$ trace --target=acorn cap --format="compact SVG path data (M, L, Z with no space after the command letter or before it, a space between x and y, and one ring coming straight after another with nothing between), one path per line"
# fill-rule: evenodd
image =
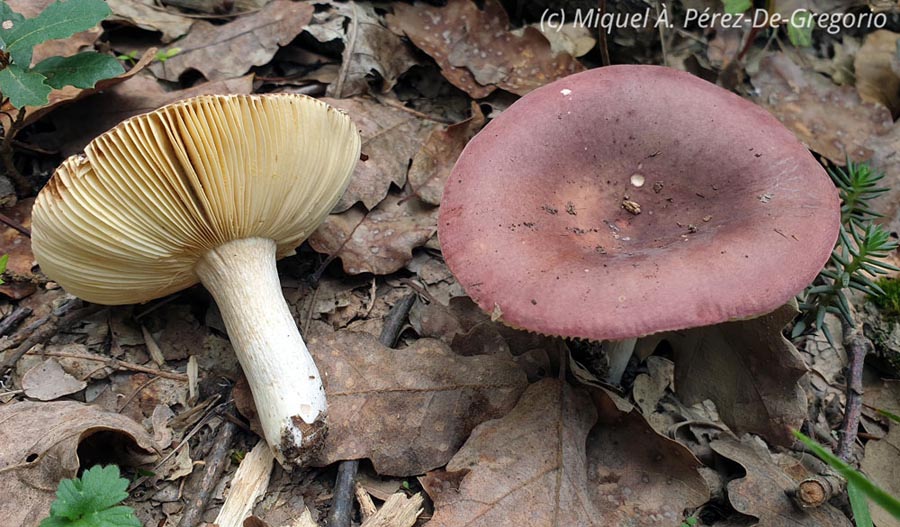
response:
M656 66L610 66L576 74L537 89L510 106L467 145L448 180L441 205L439 236L445 260L465 290L481 307L510 325L546 334L601 340L616 340L758 316L773 311L807 286L828 260L837 238L840 220L838 192L823 169L804 146L768 112L738 96L684 72Z
M130 119L91 141L83 154L66 159L37 198L33 210L33 252L44 273L73 294L91 302L113 305L142 302L167 295L199 282L193 268L200 257L227 241L256 237L276 240L278 257L289 255L324 219L345 189L359 156L360 142L357 130L345 114L316 99L298 94L204 96L188 99Z

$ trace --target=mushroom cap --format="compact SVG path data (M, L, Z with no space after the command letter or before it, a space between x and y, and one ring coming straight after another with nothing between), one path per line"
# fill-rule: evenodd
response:
M802 144L767 111L723 89L684 72L656 66L610 66L572 75L533 91L509 107L471 140L457 161L443 193L438 233L446 262L471 298L509 325L546 334L600 340L616 340L758 316L776 309L809 284L828 260L837 238L840 220L839 195L825 171Z
M194 267L200 256L230 240L258 237L276 240L278 257L289 255L324 219L346 187L360 154L359 133L347 115L316 99L298 94L204 96L188 99L127 120L92 141L82 154L66 159L36 199L32 214L32 250L44 273L74 295L93 302L111 305L142 302L175 292L198 282Z

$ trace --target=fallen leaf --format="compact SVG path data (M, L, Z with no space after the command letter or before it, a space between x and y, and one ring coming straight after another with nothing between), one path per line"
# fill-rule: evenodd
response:
M50 401L80 391L86 387L87 383L74 377L65 371L57 360L53 358L49 358L25 372L21 382L21 386L26 396L30 398L42 401Z
M705 481L698 471L702 465L684 446L655 432L636 410L628 412L620 411L607 392L600 392L602 401L599 421L587 437L588 489L604 525L627 525L631 527L654 527L662 525L678 526L683 517L683 511L697 508L709 499L709 492Z
M481 129L485 122L485 118L478 105L472 102L472 116L465 121L433 130L413 159L409 169L408 178L412 193L427 203L439 206L444 186L457 159L470 139Z
M362 202L366 209L373 210L388 194L391 184L401 189L406 183L409 164L437 123L422 119L410 112L380 103L372 99L358 97L350 99L335 99L323 98L322 100L348 113L360 131L362 143L362 152L368 158L358 163L349 185L333 210L334 213L344 212L358 202Z
M900 496L900 424L891 421L889 434L881 440L870 440L866 445L865 454L860 467L863 472L871 478L873 482L893 496ZM900 527L900 520L881 508L873 505L870 509L872 519L877 527Z
M368 272L381 275L390 274L402 268L412 257L412 249L424 245L437 229L437 208L425 204L413 197L404 198L392 192L375 208L367 213L359 205L343 213L329 215L308 240L312 248L319 252L342 260L344 271L352 275Z
M895 116L900 110L900 77L894 68L900 65L897 58L897 44L900 34L885 30L877 30L867 35L863 45L857 53L854 63L857 90L862 100L871 103L877 103L887 107Z
M853 87L835 85L827 78L809 69L804 69L796 64L785 53L774 53L764 58L760 63L759 70L751 79L759 94L754 100L773 114L805 144L811 149L839 165L845 165L847 156L856 161L869 160L874 152L871 142L873 136L887 133L894 123L889 110L878 104L863 102Z
M266 64L271 60L280 47L289 44L311 20L315 7L310 3L287 0L274 0L259 11L240 16L233 21L222 25L214 25L203 20L195 22L189 34L177 42L181 52L164 62L156 62L149 68L159 78L175 82L186 70L195 69L211 81L223 80L243 76L251 67Z
M393 349L382 346L373 335L346 331L334 332L319 322L307 334L308 347L323 375L329 404L328 416L329 432L316 464L322 466L344 459L370 458L379 474L403 476L420 474L445 464L478 423L504 415L514 406L526 383L525 376L511 360L493 356L460 357L436 340L420 339L407 348Z
M541 23L530 25L541 32L542 36L548 40L551 46L551 50L554 54L565 53L573 57L580 57L591 51L597 43L596 39L592 34L590 25L566 24L561 27L556 27L552 28L548 25L544 27L546 31L541 31Z
M21 402L0 406L0 445L0 470L4 474L0 481L0 514L4 524L25 527L36 527L42 518L47 516L57 485L61 479L75 477L80 467L88 467L96 463L128 465L142 464L155 457L152 439L139 424L124 416L104 411L94 406L68 401L52 402Z
M554 53L547 39L536 29L530 26L515 32L510 32L508 15L498 0L486 0L481 10L472 0L449 0L443 8L420 3L410 5L398 3L393 5L394 13L387 16L388 27L399 34L407 35L414 44L437 62L447 80L476 99L484 98L498 88L520 95L557 79L584 69L579 62L566 53Z
M252 75L234 79L199 84L186 90L168 91L149 74L136 76L127 82L84 100L79 104L64 108L54 113L51 120L57 127L51 138L61 149L64 155L70 155L81 151L88 142L128 117L155 110L164 105L194 96L206 94L250 93L252 89Z
M775 463L765 446L752 439L746 438L740 442L732 438L714 440L710 446L716 453L739 464L747 475L730 481L727 485L727 497L734 509L739 512L759 519L758 525L768 527L851 527L851 523L842 513L827 502L819 507L802 510L794 504L788 493L796 491L798 482ZM799 469L799 462L795 467Z
M154 0L106 0L113 13L109 20L124 22L149 31L158 31L162 34L161 43L168 43L183 36L188 33L194 23L193 19L180 15L177 11L161 8L155 4Z
M587 475L586 439L597 418L597 412L590 398L583 392L555 379L545 379L529 386L513 410L504 417L478 425L444 470L431 473L423 479L423 486L435 503L435 513L428 527L494 527L500 525L519 525L533 527L606 526L611 524L600 515L591 498Z
M632 389L633 399L641 409L643 415L648 416L653 414L666 391L671 388L674 383L674 364L666 358L655 356L646 358L647 373L641 373L635 378Z
M345 98L370 92L369 81L377 74L382 81L381 92L388 92L396 83L398 78L418 62L407 45L396 35L384 26L371 4L354 2L328 2L315 3L319 9L305 30L323 43L339 40L343 44L342 60L335 80L329 84L326 93L328 97Z
M788 304L769 314L749 320L737 321L668 334L666 338L674 349L676 393L684 403L690 405L709 399L715 403L722 421L739 434L750 432L761 435L774 445L789 446L795 441L791 431L799 429L807 414L807 398L798 382L806 373L807 369L795 347L782 336L782 330L798 313L795 305Z

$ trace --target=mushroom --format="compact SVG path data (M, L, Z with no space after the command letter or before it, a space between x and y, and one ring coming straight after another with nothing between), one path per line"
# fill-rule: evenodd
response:
M113 305L147 302L201 282L215 299L252 392L264 435L279 463L303 462L325 436L326 401L321 376L308 352L282 294L275 260L288 255L316 229L344 191L361 152L359 135L349 117L324 103L304 95L200 96L127 120L92 141L82 154L66 159L37 197L33 210L32 250L44 273L72 294L91 302Z
M439 237L446 263L473 300L507 324L546 334L612 342L610 382L618 382L634 346L634 337L754 317L776 310L812 281L828 259L837 239L840 219L838 193L823 168L797 139L765 110L721 88L681 71L655 66L611 66L575 74L539 88L514 103L470 141L454 167L444 190L439 220Z

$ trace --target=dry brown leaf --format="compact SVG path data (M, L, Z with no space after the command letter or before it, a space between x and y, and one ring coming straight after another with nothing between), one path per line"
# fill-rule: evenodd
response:
M327 1L315 3L319 9L305 30L322 43L339 40L343 43L342 60L335 80L329 84L326 93L327 97L345 98L369 92L369 82L375 72L383 81L381 91L386 92L393 88L398 78L417 62L408 46L396 35L386 28L372 6L368 3Z
M623 412L618 409L608 392L596 391L601 400L598 424L593 429L587 439L588 479L591 496L603 520L603 525L627 525L631 527L654 527L662 525L678 526L683 518L683 511L697 508L709 499L708 487L698 470L702 465L684 446L655 432L637 411Z
M666 338L675 350L675 388L680 400L689 405L711 399L716 405L722 421L739 434L748 432L761 435L775 445L790 446L794 440L791 430L799 429L807 414L807 402L805 394L798 382L808 371L796 348L782 336L783 327L797 315L796 305L788 304L769 314L750 320L732 322L668 334Z
M308 240L314 250L342 260L344 271L353 275L368 272L381 275L390 274L402 268L412 257L412 249L424 245L437 229L437 208L424 204L415 197L404 198L392 192L375 208L367 213L359 205L343 213L330 215Z
M206 94L250 93L252 89L252 76L200 84L186 90L168 91L149 74L135 76L129 81L83 101L54 113L52 120L57 129L53 136L54 141L59 141L63 154L68 155L81 151L88 142L128 117L155 110L166 104L194 96Z
M793 503L788 493L797 489L797 482L775 463L765 445L747 438L740 442L731 438L714 440L711 444L712 449L720 455L739 464L746 472L746 476L730 481L727 486L727 495L731 504L738 512L758 518L760 526L771 527L848 527L852 525L845 515L827 503L815 508L802 510ZM797 472L805 477L798 462L795 466Z
M362 142L362 153L368 158L358 163L350 183L334 209L334 213L345 211L360 201L369 210L375 208L389 192L391 184L401 188L405 185L410 161L419 150L436 123L422 119L407 111L380 103L372 99L359 97L350 99L321 99L326 102L347 112L360 131Z
M403 476L419 474L445 464L478 423L504 415L514 406L526 384L525 376L512 361L497 356L459 357L438 341L422 338L407 348L391 349L380 345L375 337L368 334L345 331L333 332L323 324L316 324L307 334L308 346L325 379L328 401L329 434L316 464L326 465L342 459L370 458L379 474Z
M433 130L413 159L408 174L409 183L413 193L424 201L433 205L439 205L442 196L444 185L456 161L467 143L481 128L485 122L485 118L478 105L472 102L472 116L464 121L437 129Z
M86 387L87 383L74 377L65 371L57 360L53 358L49 358L24 373L21 383L21 387L27 397L44 401L48 401L80 391Z
M435 513L428 527L490 527L516 525L535 527L607 526L612 525L603 518L593 503L587 476L586 439L597 418L597 412L590 398L584 393L556 379L546 379L528 387L514 409L505 417L479 425L444 470L428 474L422 484L435 503Z
M0 446L0 470L4 476L0 480L0 516L4 525L23 527L36 527L42 518L46 517L60 479L75 477L80 466L88 467L95 463L140 464L150 460L147 456L154 456L152 439L139 424L124 416L104 411L94 406L67 401L37 403L21 402L0 406ZM91 452L100 457L90 458Z
M888 108L895 116L900 110L900 78L893 68L897 60L897 44L900 34L885 30L877 30L867 35L863 45L856 55L854 63L857 90L862 100L868 102L881 104Z
M485 0L483 11L472 0L449 0L445 7L436 7L422 3L410 5L397 3L393 6L394 14L387 16L388 26L394 31L410 38L415 45L433 58L441 68L442 73L450 82L476 99L485 97L498 88L521 95L552 81L584 69L579 62L566 53L553 53L547 40L535 27L526 27L516 32L510 32L508 15L498 0Z
M878 104L866 103L861 100L855 89L849 86L836 86L826 77L796 64L785 53L774 53L761 60L758 73L752 76L752 82L759 92L756 102L770 111L805 144L811 149L839 165L845 165L847 156L856 161L864 161L872 157L874 148L870 143L873 136L887 133L894 123L889 110Z
M194 68L211 81L230 79L244 75L251 67L268 63L280 47L289 44L311 20L314 8L311 3L288 0L274 0L259 11L240 16L233 21L222 25L214 25L205 21L196 21L189 34L177 42L181 52L166 61L153 64L150 69L159 78L171 81L178 81L183 72Z
M153 0L106 0L112 11L111 20L124 22L149 31L158 31L162 34L161 43L168 43L188 33L195 20L181 15L176 10L168 10L158 7Z
M865 453L860 468L876 484L893 496L900 496L900 427L897 423L891 422L889 434L881 440L871 440L866 444ZM873 521L879 527L900 527L900 520L879 507L873 505L870 510Z

